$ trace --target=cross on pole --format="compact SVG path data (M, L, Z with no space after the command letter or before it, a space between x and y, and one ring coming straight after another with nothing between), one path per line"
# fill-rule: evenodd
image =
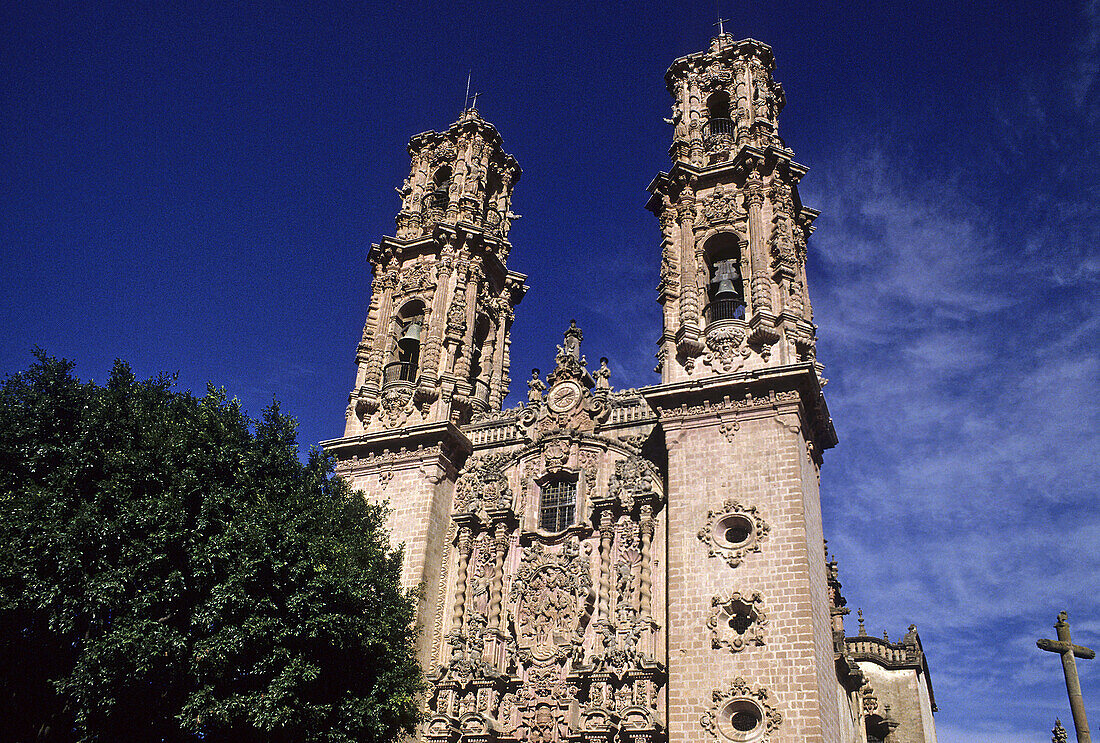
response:
M724 22L728 21L730 19L724 19L720 17L716 23L712 24L719 28L719 36L724 35L724 25L723 27Z
M1088 727L1082 693L1074 656L1084 659L1095 659L1095 652L1091 649L1073 644L1067 619L1068 615L1065 610L1058 614L1058 620L1054 627L1057 631L1058 641L1043 638L1038 640L1036 645L1042 650L1059 653L1062 660L1067 689L1078 743L1092 743Z

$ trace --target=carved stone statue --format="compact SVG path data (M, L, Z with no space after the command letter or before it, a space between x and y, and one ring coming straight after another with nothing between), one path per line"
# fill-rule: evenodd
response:
M543 394L547 388L546 384L539 378L540 372L538 368L532 369L532 377L527 383L529 388L528 399L528 403L541 403Z
M604 357L600 359L600 368L591 374L595 380L595 385L597 390L610 390L609 377L611 372L608 366L608 359Z

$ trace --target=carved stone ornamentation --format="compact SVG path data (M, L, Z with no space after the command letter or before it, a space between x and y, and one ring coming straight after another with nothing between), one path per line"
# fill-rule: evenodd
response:
M723 223L727 223L746 216L746 212L741 205L742 198L736 193L728 192L719 184L712 193L709 199L703 202L702 207L703 215L709 224L713 225Z
M521 656L546 661L562 653L568 656L574 643L579 645L591 611L592 585L587 544L583 548L575 538L565 543L559 551L553 551L537 541L524 549L519 570L512 584L516 628Z
M751 351L744 343L746 335L745 329L739 325L729 325L723 324L708 330L705 340L707 350L703 356L703 362L717 371L728 372L736 371L743 366Z
M759 515L755 506L743 506L735 500L728 499L721 510L708 511L707 523L697 534L698 539L707 547L709 556L724 559L730 567L738 567L747 554L760 551L762 542L768 534L769 526Z
M706 624L712 633L712 645L713 649L728 648L730 652L737 653L751 645L760 646L765 644L763 632L768 620L763 608L763 600L759 592L754 592L750 595L735 592L729 595L715 596L711 599L713 611Z
M490 454L468 460L456 482L454 512L478 512L485 508L506 510L512 507L512 492L507 479L503 472L503 467L511 458L506 454Z
M413 388L404 386L397 386L386 389L382 394L381 405L384 425L388 428L395 428L403 425L408 416L408 406L413 394Z
M611 476L609 484L609 492L611 496L619 501L620 505L624 511L632 511L636 500L649 500L654 495L653 482L656 476L656 470L652 463L638 455L631 455L616 462L614 472Z
M760 743L768 743L784 719L773 705L768 691L762 687L752 689L743 678L737 677L727 689L715 689L712 694L713 705L700 717L700 724L715 739L721 743L726 741Z
M402 294L423 292L435 287L432 275L432 269L430 264L423 262L416 262L405 268L401 277L401 286L400 290Z

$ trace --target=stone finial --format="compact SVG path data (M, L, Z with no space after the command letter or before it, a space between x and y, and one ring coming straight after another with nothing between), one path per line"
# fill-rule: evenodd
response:
M865 628L864 619L862 608L859 608L857 611L858 622L859 626L859 636L868 636Z
M1060 721L1060 718L1056 718L1056 722L1052 730L1052 743L1067 743L1068 739L1068 733Z

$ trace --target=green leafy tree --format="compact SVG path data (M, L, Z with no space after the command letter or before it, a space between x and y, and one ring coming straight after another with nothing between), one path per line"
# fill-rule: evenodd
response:
M298 460L295 424L274 405L256 422L213 387L202 399L173 390L171 378L137 381L128 366L118 361L104 387L74 378L71 364L36 352L37 362L0 386L0 739L15 741L390 741L413 729L422 682L413 652L412 599L399 588L400 554L388 548L381 512L332 475L330 460L314 450L305 465Z

